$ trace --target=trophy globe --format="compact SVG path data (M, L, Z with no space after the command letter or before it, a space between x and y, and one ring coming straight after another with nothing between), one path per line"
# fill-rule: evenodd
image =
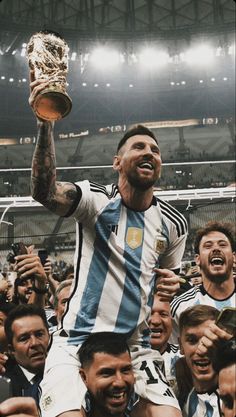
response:
M51 121L59 120L67 115L71 111L72 105L71 99L66 91L66 76L68 72L68 53L69 49L67 44L63 38L58 34L56 32L45 30L32 35L27 45L28 60L30 69L33 70L35 79L41 79L50 82L37 96L33 105L36 115L41 119Z

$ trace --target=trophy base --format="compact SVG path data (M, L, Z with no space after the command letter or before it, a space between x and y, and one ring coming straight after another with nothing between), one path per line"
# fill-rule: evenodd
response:
M54 121L59 120L66 116L71 110L72 106L72 102L70 98L67 94L60 91L53 90L51 89L46 89L41 92L37 97L34 104L34 110L37 116L41 119L49 121Z

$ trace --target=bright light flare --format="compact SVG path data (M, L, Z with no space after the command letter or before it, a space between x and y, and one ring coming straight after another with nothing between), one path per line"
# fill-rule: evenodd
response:
M98 68L103 69L107 69L114 68L115 66L119 65L120 61L120 56L119 52L108 48L96 48L91 54L89 59L92 64Z
M165 66L168 62L169 60L169 56L166 52L162 51L158 51L157 49L151 48L145 48L140 52L139 57L139 61L142 66L152 69L152 68L156 68Z
M231 55L235 55L235 44L231 44L228 49L228 54Z
M213 48L207 45L199 45L198 47L189 49L185 54L185 61L191 65L204 66L208 65L212 63L214 58L214 53Z

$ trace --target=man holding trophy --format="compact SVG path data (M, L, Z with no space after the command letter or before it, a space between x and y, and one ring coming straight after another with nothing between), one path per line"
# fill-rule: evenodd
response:
M119 175L118 185L112 184L107 186L96 184L87 180L74 183L60 182L56 181L56 168L53 132L53 121L65 116L68 112L71 106L62 81L66 71L66 59L67 49L62 39L54 39L55 34L39 33L29 44L28 51L31 74L31 93L29 102L37 117L38 125L38 137L32 163L31 187L33 197L54 213L66 217L72 216L76 219L77 241L75 256L75 277L71 295L62 322L62 328L53 334L51 347L47 358L44 377L42 385L41 410L43 417L74 417L89 416L83 407L85 394L85 386L79 374L78 348L91 333L106 331L115 332L125 335L131 352L132 364L136 380L135 390L140 399L133 407L130 417L180 417L181 413L176 399L160 370L162 360L158 351L153 351L150 346L148 322L150 311L152 294L155 284L163 300L170 300L179 287L179 277L173 272L179 268L184 250L187 231L187 226L185 218L167 203L161 201L153 195L153 186L159 177L162 163L158 142L152 131L141 125L136 126L127 131L119 143L112 167ZM124 388L118 390L114 388L105 393L113 407L118 410L124 400L125 395ZM58 101L54 102L59 93L66 96ZM120 416L110 412L109 416ZM58 94L58 86L61 90Z

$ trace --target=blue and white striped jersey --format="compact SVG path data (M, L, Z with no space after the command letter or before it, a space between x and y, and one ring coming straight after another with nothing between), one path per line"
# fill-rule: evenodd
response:
M198 304L212 306L220 310L225 307L235 307L235 300L236 302L235 294L235 290L230 296L223 300L218 300L212 297L207 293L202 284L193 287L187 291L176 297L175 297L171 303L171 314L173 318L173 324L171 338L171 343L178 343L179 331L179 320L180 314L188 308Z
M167 381L172 381L170 380L175 379L176 373L175 366L176 362L182 355L181 356L179 345L168 343L166 349L161 355L164 361L164 373L166 377Z
M181 356L179 345L172 344L168 343L166 349L161 355L163 359L163 368L161 368L170 386L174 392L177 397L178 395L178 387L176 377L176 363Z
M221 417L220 408L220 400L219 395L217 391L210 393L206 393L200 394L196 392L194 388L193 388L188 397L185 405L183 409L183 417Z
M167 203L154 196L151 206L144 212L133 211L124 205L116 185L103 186L86 180L76 184L83 192L79 203L73 214L77 223L77 242L75 256L75 282L71 298L68 304L67 311L63 319L63 328L69 336L68 343L77 345L83 342L91 332L111 331L126 334L132 343L137 343L144 347L149 345L149 330L147 322L152 302L152 292L155 282L154 267L160 267L172 269L179 268L184 250L187 233L187 223L184 217L174 208Z

